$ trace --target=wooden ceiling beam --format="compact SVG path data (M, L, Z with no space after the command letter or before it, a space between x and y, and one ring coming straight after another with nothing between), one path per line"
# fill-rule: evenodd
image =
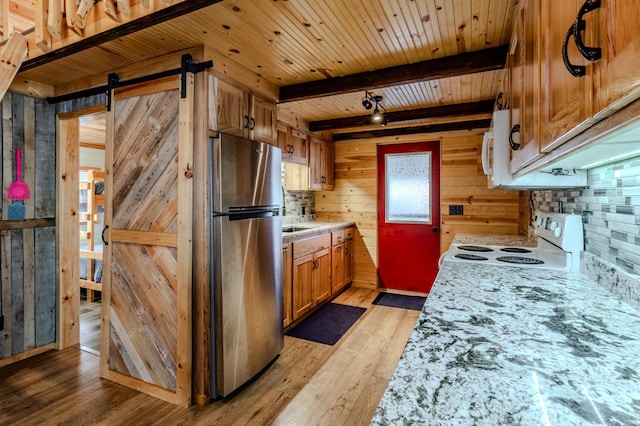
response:
M338 77L280 87L280 103L289 102L354 92L430 80L446 78L469 74L496 70L504 68L508 49L508 45L487 49L405 65L397 66Z
M489 128L491 119L483 119L479 120L475 120L447 123L441 123L419 126L391 128L345 133L338 133L333 135L333 140L336 141L379 138L393 136L399 136L423 133L432 133Z
M492 99L482 101L422 108L400 111L386 112L387 123L398 122L407 122L421 120L443 118L466 117L481 114L491 113L494 107L495 101ZM309 123L309 130L313 132L339 129L353 127L366 126L371 124L371 114L366 115L355 116L324 120L314 121Z
M110 29L82 39L74 43L67 45L24 62L20 69L20 73L56 60L78 53L84 50L128 35L152 26L181 16L215 4L223 0L187 0L162 9L137 19L122 24Z

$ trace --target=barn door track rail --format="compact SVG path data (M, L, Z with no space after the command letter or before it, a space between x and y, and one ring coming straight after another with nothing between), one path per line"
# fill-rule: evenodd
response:
M196 74L214 66L212 60L210 60L199 63L194 63L191 54L183 54L181 61L181 67L131 79L120 82L118 75L114 73L109 74L107 84L93 88L67 94L56 97L51 97L47 98L48 102L53 104L102 94L106 94L106 103L107 111L111 111L113 89L139 84L175 75L181 75L181 98L186 98L186 74L191 73Z

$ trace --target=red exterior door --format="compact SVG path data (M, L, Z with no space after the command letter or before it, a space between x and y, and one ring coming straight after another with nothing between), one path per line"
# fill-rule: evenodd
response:
M378 287L419 292L428 293L438 272L438 260L440 253L440 163L439 142L423 142L417 143L378 146Z

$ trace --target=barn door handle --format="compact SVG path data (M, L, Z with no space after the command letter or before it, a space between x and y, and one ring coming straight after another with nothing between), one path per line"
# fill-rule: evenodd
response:
M439 232L439 227L435 226L433 227L432 228L432 232L437 233Z
M101 238L103 243L105 246L109 244L108 243L105 239L105 233L109 227L109 225L106 225L103 229L101 234Z
M575 38L576 29L575 31L576 23L574 22L568 30L566 36L562 45L562 56L564 64L567 69L572 76L577 77L583 77L586 73L586 67L582 65L575 65L571 63L568 57L568 46L569 40L573 35Z
M590 61L596 61L600 59L602 55L601 52L601 48L597 47L589 47L585 45L581 34L586 28L586 23L583 18L585 14L600 8L601 4L601 0L586 0L579 11L573 28L576 45L579 51L584 58Z

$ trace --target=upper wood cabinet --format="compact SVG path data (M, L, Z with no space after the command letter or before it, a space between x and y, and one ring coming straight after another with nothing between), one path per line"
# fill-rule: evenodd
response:
M276 127L276 106L274 102L259 97L241 88L213 76L209 76L209 128L217 131L266 143L277 146Z
M605 116L610 110L614 111L626 105L640 96L640 34L638 23L640 16L640 1L609 0L601 2L601 8L591 13L599 17L599 24L598 33L600 41L597 45L602 48L602 59L595 64L595 91L597 110L603 110Z
M510 97L512 130L510 142L512 149L511 171L515 172L542 156L539 145L540 121L539 95L540 79L540 40L538 36L540 23L540 1L524 0L514 20L514 32L512 38L508 60L508 70L511 87Z
M507 66L509 99L512 110L512 125L520 124L520 151L513 151L511 167L513 172L533 170L546 165L544 156L612 114L640 97L640 33L637 29L637 21L640 16L640 3L620 0L596 1L574 0L558 1L548 0L521 2L515 21L513 38ZM594 53L593 48L600 49L600 58Z
M566 40L566 50L568 62L574 65L584 65L586 61L580 54L576 47L572 35L567 39L569 30L575 21L578 11L585 0L568 0L559 2L554 0L542 0L540 13L542 22L540 35L543 50L542 63L542 108L540 149L546 153L565 141L560 138L592 116L594 112L593 107L593 67L586 67L584 76L576 77L569 73L563 59L563 46ZM589 20L589 29L593 28L593 21ZM585 36L593 35L593 31L587 31ZM588 43L595 43L591 39ZM529 102L534 103L533 98Z
M299 130L290 127L282 123L277 123L277 132L278 146L282 152L282 161L305 165L308 165L308 139L307 134Z
M325 140L316 136L311 136L309 143L309 189L316 190L333 190L334 184L334 151L333 142Z

